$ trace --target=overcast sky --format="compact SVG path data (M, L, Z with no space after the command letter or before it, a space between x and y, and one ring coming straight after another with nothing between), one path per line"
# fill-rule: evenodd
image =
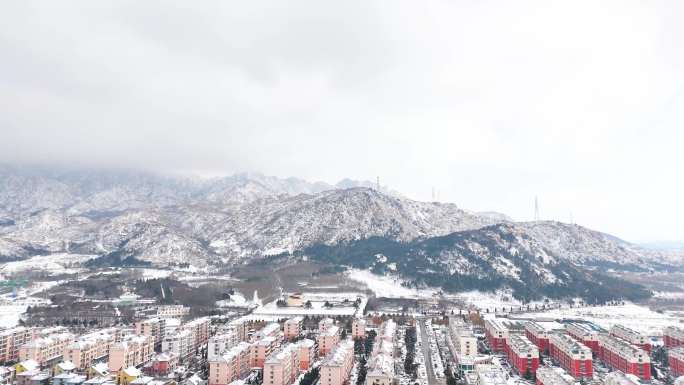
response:
M333 182L345 177L374 180L378 174L382 183L418 200L430 200L433 185L441 198L472 210L498 210L520 220L532 219L534 196L539 196L541 218L575 222L634 241L684 238L684 156L684 1L393 1L179 1L35 1L19 0L0 4L0 162L134 167L164 171L191 171L214 175L245 171Z

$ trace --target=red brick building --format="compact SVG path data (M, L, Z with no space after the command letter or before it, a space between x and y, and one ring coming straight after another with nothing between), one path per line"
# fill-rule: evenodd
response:
M485 334L488 342L493 352L506 352L506 341L508 337L509 333L508 329L500 320L494 319L485 319Z
M603 363L609 367L623 372L627 374L632 374L645 381L650 381L651 375L650 357L648 352L621 339L605 334L599 335L599 357Z
M674 348L668 351L668 355L669 365L671 371L674 376L684 376L684 347L677 347L679 348Z
M525 328L525 334L528 339L537 346L540 352L544 353L548 352L549 342L548 332L540 325L538 323L530 321L526 323Z
M680 346L684 346L684 329L676 327L671 326L665 328L663 332L663 338L664 344L666 348L671 348Z
M599 350L598 345L598 338L600 330L592 325L584 323L574 322L566 325L566 329L567 333L591 349L593 353L598 353Z
M549 333L549 354L568 374L577 379L585 378L586 379L591 379L593 375L593 366L592 353L590 348L579 342L566 334L556 333Z
M509 334L509 335L506 345L506 352L508 359L512 366L521 376L529 375L534 377L539 365L539 351L536 345L532 343L529 339L521 335Z
M610 328L610 335L615 337L620 338L631 344L636 346L650 353L652 347L649 338L645 335L634 330L621 325L615 325Z

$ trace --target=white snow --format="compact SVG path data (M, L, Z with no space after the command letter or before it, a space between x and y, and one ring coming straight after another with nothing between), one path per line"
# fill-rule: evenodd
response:
M368 270L352 269L345 274L352 280L362 283L378 297L397 298L429 298L437 293L437 289L414 289L405 287L401 285L403 281L401 278L394 276L381 276L374 274Z

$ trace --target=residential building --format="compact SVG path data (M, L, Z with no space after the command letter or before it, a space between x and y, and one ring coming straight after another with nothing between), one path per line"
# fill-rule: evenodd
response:
M164 353L172 353L179 357L181 361L186 359L195 353L195 338L194 334L191 330L185 329L170 335L166 335L162 343L161 351Z
M592 353L590 348L567 335L559 333L549 333L549 355L565 370L572 376L577 379L591 379L593 375L593 366Z
M298 348L295 344L289 344L284 347L272 353L264 363L263 378L262 385L289 385L293 383L299 373Z
M173 353L160 353L153 358L150 367L149 365L148 373L155 376L165 376L174 371L179 363L179 357Z
M567 333L582 343L590 348L594 353L598 353L598 337L601 331L599 328L592 324L576 322L573 322L566 325L566 329Z
M320 366L320 385L343 385L348 381L354 361L354 343L350 338L339 343L323 360ZM369 365L369 371L367 375L368 382L368 376L374 374L374 368Z
M299 349L299 363L301 371L305 371L309 370L317 354L316 348L315 341L308 339L304 339L297 342Z
M290 340L295 339L299 337L302 331L303 325L303 317L295 317L285 321L284 326L284 335L285 339Z
M166 328L166 319L157 317L147 319L136 322L135 326L136 328L136 334L150 336L154 338L155 349L160 349L165 336Z
M507 327L498 319L495 318L485 319L485 334L488 342L492 351L497 352L505 352L506 341L509 335L509 331Z
M208 385L226 385L238 380L245 378L249 374L250 366L250 344L244 342L240 342L222 355L213 357L209 361L209 372Z
M111 347L108 361L110 372L118 372L124 368L135 367L139 367L151 361L154 354L154 338L151 336L135 335L125 336L122 341L114 344Z
M236 330L234 329L228 329L228 330L218 333L210 338L208 342L208 358L218 357L234 347L241 341Z
M366 379L366 385L391 385L394 381L395 374L394 369L394 339L397 327L395 322L390 319L384 322L379 328L375 343L368 362L368 369Z
M679 327L669 326L664 329L663 334L663 341L666 348L671 348L680 346L684 346L684 329Z
M280 344L280 340L275 337L269 336L270 337L265 337L254 343L250 347L250 366L253 367L263 368L264 363L269 356L277 349Z
M540 367L536 373L536 385L574 385L576 381L573 377L567 374L566 372L559 368L545 367Z
M84 371L96 362L106 359L109 355L111 346L118 338L118 330L114 329L106 329L104 330L86 334L80 337L75 341L67 346L64 355L64 359L71 361L79 370Z
M650 353L652 347L649 338L645 335L634 330L618 324L614 324L610 329L610 335L615 337L620 338L631 344L636 346Z
M335 325L335 323L333 319L329 318L325 318L320 321L319 322L318 328L319 332L324 332L329 328Z
M33 333L31 329L22 326L18 326L0 331L0 362L14 362L19 360L19 348L23 345L29 342L32 338Z
M539 351L536 345L531 342L527 337L510 333L506 345L506 352L509 360L512 366L521 376L530 377L534 377L536 371L539 366Z
M328 355L332 350L339 342L340 338L340 331L338 326L332 325L326 325L326 327L318 334L317 339L319 354L319 356L324 357Z
M471 327L467 324L459 317L449 317L449 333L447 343L454 357L474 356L477 355L477 338L473 332Z
M673 375L678 376L684 376L684 345L676 348L670 349L668 352L668 356L669 366L671 371Z
M632 374L645 381L650 381L651 375L650 357L648 352L621 339L602 333L599 337L599 357L603 363L609 367L623 372L627 374Z
M189 314L189 308L182 305L163 305L157 307L157 316L161 318L181 318Z
M55 334L51 334L45 337L38 338L23 345L19 349L19 358L21 361L30 360L35 360L42 367L49 367L53 364L62 360L65 350L75 339L75 335L67 332L63 332Z
M351 337L354 339L365 339L366 337L366 325L367 323L365 319L356 317L358 318L353 318L352 325L352 330Z
M549 342L549 338L548 333L545 328L538 323L532 321L525 323L525 334L528 339L537 346L540 352L544 353L548 352Z
M133 383L137 379L142 376L142 372L137 367L131 366L132 367L123 368L117 372L117 385L129 385ZM153 345L153 340L151 337L150 340L151 344Z

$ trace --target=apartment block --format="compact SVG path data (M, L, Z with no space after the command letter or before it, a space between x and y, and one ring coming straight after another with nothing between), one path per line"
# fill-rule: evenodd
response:
M621 339L605 334L599 335L599 357L603 363L609 367L623 372L627 374L632 374L645 381L650 381L651 377L650 357L648 352Z
M157 316L161 318L181 318L189 314L189 308L182 305L163 305L157 307Z
M154 355L154 338L151 336L137 335L130 335L125 337L119 342L112 345L110 349L109 359L108 363L110 372L117 372L123 369L131 367L139 367L151 361Z
M166 330L166 319L157 317L152 318L136 322L135 326L136 330L136 334L150 336L154 338L155 348L159 349L165 336Z
M590 348L594 353L598 353L598 337L601 331L589 324L585 323L574 322L566 325L566 329L567 333L582 343Z
M525 324L525 336L533 343L537 346L540 352L544 353L548 351L549 344L549 340L548 331L539 324L535 322L531 321Z
M264 363L263 378L262 385L289 385L293 383L299 374L299 354L297 344L288 344L272 354Z
M684 376L684 346L680 347L674 348L668 351L668 356L669 366L671 371L673 375L678 376Z
M314 341L310 339L304 339L297 342L299 350L299 363L301 371L305 371L309 370L317 354L316 346Z
M329 318L325 318L320 321L319 322L318 328L319 332L324 332L329 328L335 325L335 323L333 319Z
M209 359L220 356L241 342L239 338L238 334L235 329L230 329L227 331L218 333L215 335L209 338L208 345L208 357Z
M320 385L343 385L348 381L354 362L354 344L352 340L348 339L338 344L322 362L320 368ZM368 374L373 373L373 368L371 367Z
M233 382L244 378L249 374L250 368L250 345L245 342L240 342L222 355L214 357L209 360L209 370L208 385L227 385Z
M488 342L492 351L497 352L505 352L506 343L509 333L508 328L498 319L493 318L491 319L485 319L485 334Z
M19 348L23 345L29 342L32 338L33 333L31 329L22 326L18 326L0 331L0 362L17 361L19 360Z
M265 337L256 342L251 345L250 350L250 366L253 367L263 368L263 366L267 358L277 349L280 344L280 340L275 337L269 336L270 337Z
M549 355L565 370L572 376L577 379L591 379L593 375L593 367L592 352L590 348L567 335L559 333L549 333Z
M663 331L663 341L666 348L671 348L680 346L684 346L684 329L677 327L672 326L666 327Z
M396 323L391 320L387 320L380 326L373 349L368 364L368 370L366 378L366 385L391 385L394 381L395 374L394 369L394 338L396 334Z
M320 332L317 338L318 347L320 356L323 357L329 354L335 346L339 343L340 339L340 331L338 326L333 325L329 325L324 329Z
M477 355L477 338L474 334L471 327L464 322L460 317L449 317L449 327L448 331L449 333L447 342L451 351L453 356L459 359L462 357Z
M361 318L354 318L352 322L352 330L351 337L354 339L365 339L366 337L366 327L367 323L365 319Z
M35 339L23 345L19 349L19 358L21 361L30 360L34 360L42 367L47 367L63 359L63 356L66 349L75 339L75 335L66 331L61 333L53 334Z
M292 340L300 336L303 328L303 317L295 317L287 320L284 324L284 337L288 340Z
M90 367L96 362L103 360L109 356L111 347L119 338L119 331L113 328L86 334L80 337L74 342L68 345L64 353L64 359L72 362L79 371L84 371Z
M508 359L518 373L523 376L527 375L534 376L539 366L539 351L536 345L531 342L527 337L510 333L506 345L506 351Z
M186 359L196 352L195 345L196 347L195 335L191 330L185 329L172 334L170 334L165 336L162 342L161 351L164 353L172 353L179 357L181 361Z
M611 327L609 332L612 336L623 339L627 342L640 348L650 353L652 348L649 337L632 329L626 327L621 325L616 324Z

